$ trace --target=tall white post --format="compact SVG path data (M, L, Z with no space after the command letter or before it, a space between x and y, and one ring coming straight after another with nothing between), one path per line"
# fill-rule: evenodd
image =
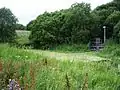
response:
M104 30L104 44L106 41L106 26L103 26Z

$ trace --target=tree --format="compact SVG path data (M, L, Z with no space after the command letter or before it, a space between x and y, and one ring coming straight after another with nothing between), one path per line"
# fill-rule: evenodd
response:
M115 13L112 12L116 12L119 11L118 6L117 8L117 3L116 3L112 1L112 2L105 4L102 5L97 7L96 9L92 11L92 12L94 16L94 18L97 18L93 20L96 20L93 22L95 22L93 26L92 32L93 32L91 36L93 37L97 37L95 36L102 38L104 37L103 34L104 36L103 32L104 34L103 29L104 24L106 27L107 25L107 39L111 38L113 33L113 29L114 25L112 27L110 18L113 16L114 16Z
M105 24L109 24L114 27L118 22L120 19L120 11L115 11L110 15L108 16L105 22Z
M94 15L94 21L95 19L94 24L92 28L92 37L95 37L93 38L98 37L103 38L103 34L104 36L103 31L103 27L105 24L105 22L108 16L112 14L110 13L114 12L110 9L104 9L100 10L96 11L96 10L91 13Z
M113 0L115 3L120 4L120 0Z
M117 9L120 11L120 0L113 0L113 3L116 4Z
M120 20L114 27L113 38L117 43L120 43Z
M107 27L109 31L107 33L107 37L110 38L112 37L113 33L114 27L118 22L120 19L120 11L115 11L110 15L108 16L105 22L105 24Z
M10 9L5 8L1 8L0 11L0 42L12 42L14 40L16 33L15 32L15 28L16 22L17 20L13 14L10 10Z
M118 10L117 5L118 4L114 1L110 2L106 4L103 4L95 8L95 11L98 11L104 9L108 9L112 7L116 10Z
M63 43L70 44L86 43L90 40L90 36L91 28L93 24L93 18L91 14L90 4L82 3L75 3L68 9L57 11L50 13L46 12L43 14L38 16L37 19L31 22L27 25L28 29L32 31L32 32L29 39L33 44L35 48L40 48L44 49L52 47L56 45L63 44Z
M55 44L55 36L53 35L54 31L55 28L53 27L54 23L55 22L50 21L54 19L53 18L51 14L46 12L42 15L39 15L35 21L36 22L34 22L30 24L29 25L29 30L32 30L32 32L29 38L30 40L33 44L35 48L40 48L44 49L49 48L53 45L54 42Z
M31 21L27 24L26 29L29 31L33 31L31 30L35 21L36 20L33 20Z
M93 22L92 21L92 17L90 13L91 9L90 8L90 4L80 3L76 3L74 4L73 4L67 13L68 13L66 17L66 21L62 28L63 31L66 31L67 36L66 37L67 42L74 43L87 43L89 41L90 37L90 33Z
M19 30L25 30L26 28L24 25L20 24L16 24L16 28L14 29Z

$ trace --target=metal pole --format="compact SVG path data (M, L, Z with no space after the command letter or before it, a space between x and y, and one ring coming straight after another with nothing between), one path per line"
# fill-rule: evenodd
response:
M104 44L106 41L106 26L102 27L104 28Z
M104 28L104 44L106 41L106 28Z

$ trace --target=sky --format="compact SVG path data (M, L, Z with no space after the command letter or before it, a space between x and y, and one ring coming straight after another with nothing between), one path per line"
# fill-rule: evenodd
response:
M5 7L10 9L14 15L18 18L19 22L20 23L24 25L28 24L30 21L34 19L39 15L45 12L45 11L52 12L56 10L65 9L69 8L72 4L77 2L79 3L84 2L91 3L91 8L93 9L98 6L102 4L104 4L113 0L0 0L0 8Z

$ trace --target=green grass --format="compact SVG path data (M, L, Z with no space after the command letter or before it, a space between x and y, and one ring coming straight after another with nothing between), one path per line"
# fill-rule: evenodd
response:
M78 44L80 45L75 44L71 45L63 44L64 45L59 45L51 49L52 52L53 50L57 52L62 52L67 53L71 52L69 53L82 52L89 52L88 47L87 45L83 44Z
M17 61L21 60L19 61L24 60L32 60L30 61L35 60L39 60L37 59L41 58L41 56L31 52L27 52L27 50L25 49L18 49L14 47L11 47L7 44L0 44L0 58L3 58L5 60L13 60Z
M107 58L112 61L120 64L120 45L115 43L111 40L107 40L109 41L105 44L105 48L96 54L97 55L104 58Z
M3 84L7 85L7 82L9 78L15 79L20 83L21 87L24 87L25 89L26 90L68 90L70 87L70 90L80 90L84 87L84 83L87 84L88 82L88 90L119 90L120 82L120 76L118 68L117 68L110 64L112 63L109 61L87 62L83 62L79 60L73 61L72 61L68 59L67 60L63 58L63 60L57 60L53 57L54 58L49 58L49 56L43 55L51 51L42 51L41 50L42 54L38 53L32 52L30 50L22 49L18 49L14 47L9 47L9 45L5 44L1 44L0 47L0 60L2 64L2 72L0 72L0 76L4 76L0 78L0 88L1 90ZM2 83L3 80L6 83ZM94 52L91 52L91 56L92 54ZM88 76L86 75L87 73L88 75Z
M53 59L53 58L57 60L63 61L63 60L78 61L86 62L97 61L105 60L107 58L103 58L101 57L96 55L96 52L83 52L85 53L81 52L74 52L76 53L70 52L65 52L53 51L45 50L47 51L39 50L31 50L29 49L28 51L38 54L42 56L47 57Z
M17 30L16 31L17 35L16 42L21 45L29 43L29 39L30 31Z

